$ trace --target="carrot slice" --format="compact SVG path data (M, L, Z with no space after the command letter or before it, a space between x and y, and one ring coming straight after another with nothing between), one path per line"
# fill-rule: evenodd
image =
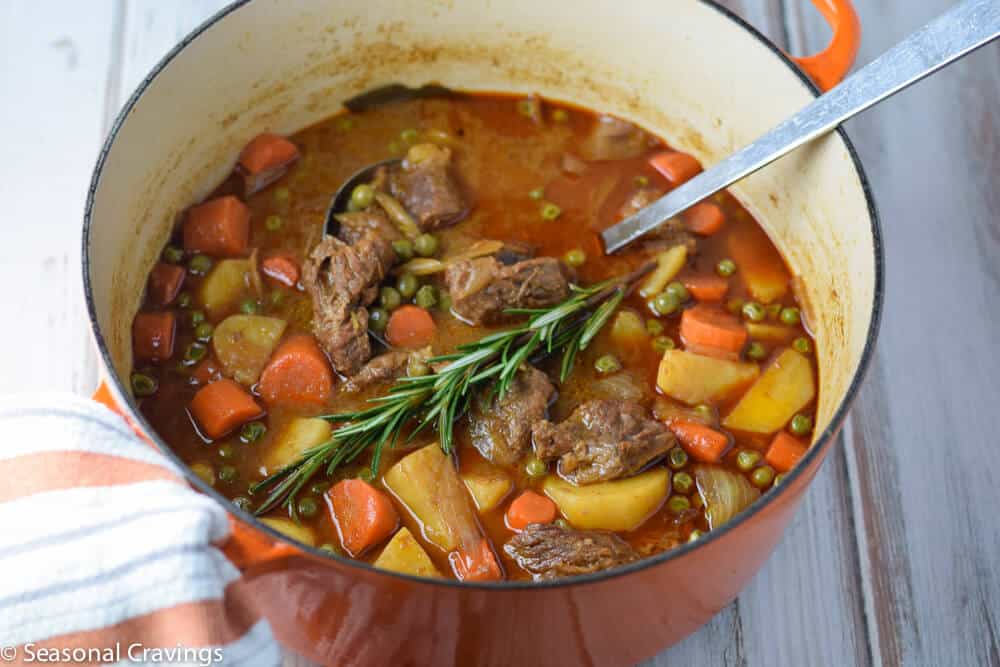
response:
M157 263L150 273L148 282L147 291L152 301L158 305L165 306L173 302L180 291L184 280L186 271L183 266L163 263Z
M522 494L512 501L506 513L506 522L508 527L515 531L520 531L532 523L550 523L556 519L557 511L555 503L547 497L526 489Z
M692 275L684 278L682 282L691 294L697 301L704 302L720 302L724 297L728 290L729 284L727 279L716 275Z
M668 428L674 433L684 450L693 458L698 461L708 463L717 463L730 444L729 436L698 422L682 420L674 420L668 424Z
M258 389L261 396L268 404L321 404L326 402L332 393L333 383L333 374L328 360L311 335L299 334L287 338L274 353L261 375Z
M167 361L173 354L176 325L176 319L173 312L138 313L133 322L133 349L136 356L139 360L155 362Z
M186 250L221 257L233 257L243 255L248 247L250 214L249 208L235 196L230 195L214 199L194 207L188 212L183 229L183 241Z
M351 555L355 557L389 537L396 529L399 520L398 513L387 495L361 479L344 479L327 491L327 505L344 549Z
M789 471L802 457L806 453L808 446L793 436L782 430L773 439L765 455L765 461L779 472L783 473Z
M386 331L386 338L390 344L397 347L414 348L423 347L431 343L436 333L436 326L430 313L426 310L420 307L412 305L405 305L396 309L390 317Z
M488 540L484 537L471 552L460 549L449 554L449 561L457 578L463 581L499 581L503 579L503 573Z
M293 287L298 283L300 275L300 270L298 265L294 259L287 255L276 255L264 259L261 265L261 272L268 278L279 284L289 287Z
M205 435L212 439L217 439L225 435L244 423L262 416L265 412L238 383L229 379L220 379L200 389L195 395L190 405L190 411Z
M698 160L689 154L677 151L670 151L656 154L649 160L649 164L661 174L671 185L675 187L689 180L703 170Z
M239 157L239 164L247 173L255 175L265 171L277 168L286 167L297 159L299 154L296 145L282 136L271 133L262 133L249 142L242 151Z
M721 208L712 202L700 202L689 209L682 215L686 227L689 231L702 236L710 236L721 230L725 221L725 217Z
M684 311L681 318L680 335L685 344L705 348L717 348L726 352L737 353L743 348L748 336L746 329L736 317L714 305L699 304Z
M196 384L201 385L205 385L215 381L222 377L221 370L216 362L213 358L209 357L201 361L193 370L191 374L192 381Z

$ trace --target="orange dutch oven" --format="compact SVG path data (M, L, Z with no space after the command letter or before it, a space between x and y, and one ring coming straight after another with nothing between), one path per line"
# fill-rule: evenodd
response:
M601 0L546 4L531 0L413 0L401 2L243 0L226 8L190 34L155 67L124 106L97 161L86 207L83 240L84 280L89 317L107 378L95 397L119 410L161 451L183 465L144 420L128 390L131 361L130 322L140 303L145 277L170 234L176 214L228 174L241 145L263 130L291 133L337 112L340 102L374 86L396 81L415 86L435 81L460 89L540 94L625 117L661 135L672 145L712 164L768 129L844 77L856 54L860 32L857 16L847 0L812 0L834 28L829 48L809 58L792 59L733 14L709 0L635 0L626 12ZM190 484L222 504L232 517L233 533L224 550L243 572L243 585L285 645L325 664L629 664L650 657L695 631L734 599L771 553L828 453L869 362L877 331L883 287L881 242L877 217L865 176L845 133L839 131L739 183L732 190L762 224L799 278L817 343L820 387L814 442L808 454L782 485L721 528L695 542L611 571L543 583L472 584L399 575L292 543L237 508L188 471Z

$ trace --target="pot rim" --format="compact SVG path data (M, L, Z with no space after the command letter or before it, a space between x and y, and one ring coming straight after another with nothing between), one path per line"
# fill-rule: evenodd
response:
M471 583L448 579L431 579L379 569L368 563L333 554L292 540L262 522L255 516L238 508L227 498L203 481L191 469L154 430L139 410L115 369L105 340L98 323L90 272L89 250L95 195L103 174L104 165L122 126L139 100L161 72L193 41L217 23L254 0L236 0L211 16L195 28L167 53L142 80L117 115L102 146L95 165L85 204L82 240L82 266L84 293L90 327L113 395L161 452L179 467L186 480L199 491L218 501L232 517L280 541L289 543L307 555L383 576L402 579L412 583L467 589L496 590L543 590L609 581L683 557L726 536L764 511L796 481L835 441L871 364L880 325L884 298L884 250L880 219L870 184L855 148L842 126L835 130L846 147L864 193L871 222L874 258L874 286L871 318L860 360L851 382L826 428L794 469L786 474L786 482L721 527L706 534L697 540L616 568L589 574L572 576L549 581L509 581L490 583ZM738 25L778 57L815 98L822 92L786 53L745 20L715 0L697 0Z

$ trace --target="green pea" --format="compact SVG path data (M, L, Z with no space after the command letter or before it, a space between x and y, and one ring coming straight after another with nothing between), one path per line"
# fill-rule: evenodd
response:
M201 479L210 486L214 486L216 479L215 472L212 466L206 463L198 462L200 463L195 463L190 466L191 470Z
M752 322L759 322L763 320L766 314L763 306L755 302L746 302L741 310L743 317Z
M663 353L669 350L674 349L676 345L673 339L668 336L662 335L653 338L652 343L653 350L659 353Z
M534 478L545 476L548 471L548 467L546 463L538 458L532 457L527 462L525 465L525 471L528 476Z
M676 515L683 514L691 508L691 502L687 497L680 495L673 495L668 499L667 506L670 512Z
M374 188L369 184L363 183L354 187L351 193L349 204L350 208L355 211L359 211L367 208L373 204L375 193Z
M382 306L386 311L390 311L394 310L400 306L402 302L402 297L398 290L389 286L383 286L380 291L380 302Z
M622 370L622 366L619 360L614 355L606 354L597 359L594 364L595 369L599 374L606 375Z
M413 274L407 273L403 273L399 278L397 282L397 289L402 296L408 299L413 297L416 293L420 286L419 281Z
M186 309L190 307L192 303L192 297L190 293L186 292L181 292L176 299L176 305L182 309Z
M387 327L389 316L388 312L381 308L374 308L369 313L368 327L375 332L383 332Z
M289 200L290 196L290 192L288 188L283 186L275 189L274 194L274 199L279 202L285 202Z
M569 115L567 111L563 109L556 109L552 111L552 120L559 123L563 123L569 121Z
M564 256L564 260L567 265L575 268L581 266L585 263L587 258L585 253L582 249L576 248L568 251Z
M665 291L659 294L653 299L652 306L656 313L662 316L667 316L677 311L681 304L680 299L674 294Z
M678 472L673 477L673 489L678 493L685 495L689 495L694 488L695 483L693 477L686 472Z
M739 315L741 311L745 302L741 299L737 298L732 298L727 301L726 308L729 312L735 315Z
M240 432L240 440L246 444L252 444L261 438L266 432L266 426L262 423L258 421L252 421L243 425Z
M315 517L319 510L319 505L315 498L309 497L305 497L300 499L297 506L298 514L306 518L310 518Z
M192 257L189 261L188 266L190 272L195 275L204 275L208 273L212 267L213 263L211 259L207 255L197 254Z
M687 465L689 458L685 450L679 446L675 446L668 452L667 459L668 466L675 471L683 468Z
M696 414L703 420L707 422L714 422L715 418L715 410L710 406L706 404L698 404L693 409Z
M541 200L544 196L544 188L539 187L532 190L528 193L529 198L536 200Z
M761 460L761 454L756 451L748 449L743 449L738 451L736 459L736 464L739 469L745 472L748 472L754 468Z
M195 336L199 341L206 342L210 340L214 331L214 326L208 322L202 322L195 327Z
M634 180L635 185L640 188L648 185L649 181L648 177L644 175L637 175Z
M184 259L184 251L179 247L168 245L164 250L162 255L165 262L173 264L178 264Z
M752 341L748 347L746 354L749 359L757 361L764 359L767 354L766 350L762 344L756 341Z
M795 350L803 354L808 354L812 351L812 346L808 338L804 337L798 337L793 341L792 346Z
M400 131L400 139L406 144L411 145L416 143L419 139L419 131L413 128L408 128Z
M206 318L204 312L200 310L193 310L188 313L188 318L190 323L192 327L196 327L206 321Z
M437 252L439 245L438 239L432 234L425 233L420 235L414 240L413 244L416 254L425 257L431 257Z
M548 202L543 205L540 211L540 215L544 220L551 221L555 220L561 216L562 210L558 205Z
M220 481L228 483L237 479L238 475L237 469L231 465L224 465L219 468L218 477Z
M775 471L770 465L763 465L753 470L751 474L751 483L759 488L765 488L771 485L775 476Z
M722 277L730 277L736 272L737 268L735 262L732 260L727 258L719 261L716 267L716 273Z
M679 281L672 281L666 287L665 292L674 296L682 303L686 301L690 298L689 290Z
M789 430L795 435L800 436L804 436L811 432L813 428L813 421L811 417L803 414L796 414L791 420L789 424Z
M704 534L702 530L697 529L693 529L689 535L688 542L694 542L701 538Z
M392 245L395 252L400 261L407 261L413 258L414 254L414 250L413 243L407 239L399 239L392 242Z
M420 307L428 310L434 307L437 303L437 291L432 285L425 285L419 288L414 298L414 303Z
M452 302L451 295L445 292L439 293L439 303L438 303L440 310L445 312L449 312L451 308Z
M274 214L268 215L265 219L265 229L271 232L275 232L281 229L283 222L281 216Z
M207 348L204 344L197 342L192 342L185 350L184 358L187 363L195 363L202 360L207 355Z
M779 314L779 320L784 324L791 326L795 326L799 324L801 320L800 312L797 308L791 307L785 307L787 308L782 308Z
M138 397L145 397L153 395L158 390L158 381L152 376L137 372L132 374L130 380L133 394Z
M232 501L233 504L242 511L249 512L252 510L252 501L248 498L244 496L236 496Z
M260 309L259 303L254 299L245 299L240 305L240 311L245 314L252 315L257 314Z
M650 318L646 320L645 327L648 334L652 336L657 336L663 333L665 329L663 324L659 320Z

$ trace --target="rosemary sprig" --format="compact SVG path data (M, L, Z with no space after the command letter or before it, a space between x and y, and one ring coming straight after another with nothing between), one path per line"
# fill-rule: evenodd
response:
M565 381L571 372L577 355L584 350L610 318L626 295L654 265L648 265L628 275L586 287L571 286L572 296L556 306L538 309L509 309L508 314L529 316L527 321L517 327L488 335L474 342L461 345L453 353L430 358L429 365L438 369L426 375L398 378L387 394L370 400L371 407L360 411L321 415L324 420L339 424L330 440L304 452L299 459L249 488L252 495L265 490L268 494L254 512L260 516L283 504L296 517L295 498L312 477L323 468L329 477L339 466L349 463L370 448L372 452L371 475L377 475L383 447L394 445L407 425L414 425L410 438L431 427L437 431L441 447L448 454L452 449L454 424L467 410L474 393L489 386L489 398L501 399L509 390L518 370L527 361L540 359L562 350L560 381Z

